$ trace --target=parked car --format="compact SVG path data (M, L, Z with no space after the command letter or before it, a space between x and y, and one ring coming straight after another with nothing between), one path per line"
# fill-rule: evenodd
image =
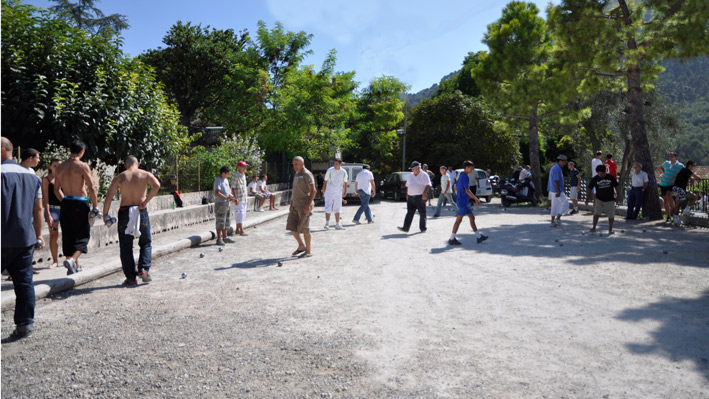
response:
M391 174L381 181L379 190L381 198L386 198L390 196L396 201L402 200L406 198L406 181L412 172L396 172Z
M484 198L486 202L491 202L493 195L492 185L491 184L488 177L487 172L481 169L473 169L475 170L468 175L471 181L475 178L477 182L477 187L475 195L480 199ZM456 176L459 176L463 173L464 169L455 169Z

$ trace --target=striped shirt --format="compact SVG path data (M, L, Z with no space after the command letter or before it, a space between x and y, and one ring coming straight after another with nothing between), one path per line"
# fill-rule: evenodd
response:
M233 175L231 181L231 187L235 189L236 199L241 203L246 204L247 198L247 188L245 175L237 171Z
M663 187L669 187L674 185L674 180L680 170L684 169L684 165L678 161L673 164L669 161L665 161L662 165L664 171L659 185Z

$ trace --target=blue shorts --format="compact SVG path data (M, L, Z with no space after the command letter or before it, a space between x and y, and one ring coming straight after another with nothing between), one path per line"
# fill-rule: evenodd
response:
M49 209L48 209L50 214L52 218L55 223L60 221L60 208L56 208L50 205Z
M458 211L457 212L457 216L465 216L469 214L473 214L473 212L469 202L467 200L465 203L459 202L457 202Z

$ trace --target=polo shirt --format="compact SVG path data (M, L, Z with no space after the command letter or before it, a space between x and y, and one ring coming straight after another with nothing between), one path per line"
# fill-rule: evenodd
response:
M2 161L0 172L2 182L1 195L1 222L2 248L26 248L37 243L37 234L33 225L34 219L33 215L35 200L42 198L41 187L41 180L29 169L23 167L13 160Z
M665 187L669 187L674 185L674 180L679 172L685 166L680 162L678 161L673 164L669 161L665 161L662 165L664 171L659 185Z
M564 181L562 167L557 163L551 168L548 182L547 191L557 193L556 187L553 181L558 181L561 192L564 192Z
M596 168L600 165L604 165L603 164L602 160L598 158L594 158L592 161L592 165L591 167L592 173L592 177L595 177L597 174Z
M427 186L431 186L431 182L429 177L427 173L421 171L417 176L413 173L409 175L406 184L407 189L407 194L413 196L418 195L422 195L425 191Z
M450 178L448 174L446 173L441 176L441 190L444 192L444 194L448 193L452 193L453 188L453 184L454 183L450 182ZM446 190L447 191L444 191L442 190Z
M363 190L367 195L371 195L371 182L374 178L373 174L368 169L364 169L357 174L356 178L357 190Z
M640 173L635 173L633 170L632 177L632 183L631 183L633 188L641 188L643 187L645 183L649 182L648 176L646 172L641 170Z
M338 170L334 167L330 167L325 174L324 179L327 183L326 194L332 194L343 195L343 187L344 183L348 180L348 176L346 170L342 168Z

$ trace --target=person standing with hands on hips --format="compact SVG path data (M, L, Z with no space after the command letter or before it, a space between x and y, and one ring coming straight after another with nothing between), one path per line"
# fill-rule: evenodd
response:
M403 227L396 227L401 231L408 233L413 220L414 215L418 210L419 216L419 227L421 232L427 231L426 222L426 208L427 194L431 184L430 178L427 173L423 173L419 162L415 161L411 165L412 174L408 178L406 182L407 192L407 214L406 214Z

